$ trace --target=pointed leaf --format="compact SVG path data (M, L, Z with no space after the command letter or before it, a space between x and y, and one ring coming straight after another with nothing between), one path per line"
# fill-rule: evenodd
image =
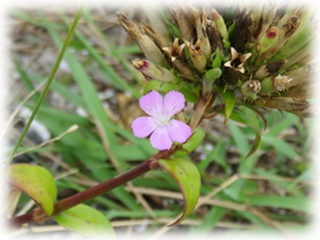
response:
M249 108L260 116L263 121L264 125L264 130L265 132L268 126L268 123L263 113L257 108L253 106L249 105L244 105Z
M171 175L175 179L178 184L183 195L184 203L184 210L182 214L176 221L169 225L170 226L177 224L185 219L190 215L197 203L200 193L201 183L200 174L197 168L193 163L188 160L180 158L177 158L169 160L162 160L164 159L159 160L160 167Z
M109 221L102 213L97 210L84 204L80 204L67 210L61 213L56 215L54 218L57 222L60 225L78 233L91 237L104 236L108 236L107 240L108 239L115 239L115 234L114 230Z
M219 94L223 97L225 104L225 119L224 124L226 123L230 116L234 108L235 104L236 97L234 91L226 91L221 87L217 87L216 89L218 90Z
M183 144L182 148L184 149L182 150L180 150L173 154L176 156L182 156L187 155L196 149L202 142L205 136L205 133L203 129L198 127L193 134L188 140L187 142Z
M234 110L230 116L230 119L244 124L247 126L251 127L256 133L254 144L249 152L246 157L247 158L255 152L260 144L261 138L259 127L259 123L257 118L254 112L248 108L243 106L239 106L236 110L235 108Z
M172 90L176 90L176 84L170 83L163 83L156 80L150 80L146 85L143 91L143 94L145 94L152 90L158 91L161 92L166 93Z
M151 80L144 86L143 94L149 93L147 92L154 90L162 93L166 93L170 91L175 90L180 91L184 96L188 102L196 103L198 100L198 99L194 91L197 90L194 86L191 87L182 83L178 84L174 83L163 83L156 80Z
M212 82L220 77L222 73L221 69L218 67L214 68L213 68L205 72L204 76L202 77L205 79L210 81L211 82Z
M27 164L11 164L8 168L4 176L5 181L19 189L26 194L36 202L39 206L47 215L51 215L53 211L54 207L54 202L57 196L57 190L54 179L49 171L44 168L40 166L33 165Z
M184 95L184 96L187 102L193 103L197 103L198 102L198 98L196 94L195 93L196 88L193 86L189 86L187 85L178 90Z

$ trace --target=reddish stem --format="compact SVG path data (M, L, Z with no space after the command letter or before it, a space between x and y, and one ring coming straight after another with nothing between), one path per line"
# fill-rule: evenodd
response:
M78 193L62 200L58 202L54 205L54 211L52 215L48 216L44 213L42 209L38 208L27 214L9 219L8 222L8 226L12 226L15 227L32 221L37 222L42 222L51 218L55 215L59 213L102 194L119 186L147 172L152 169L156 169L157 162L150 160L148 160L119 176L108 180L95 186Z

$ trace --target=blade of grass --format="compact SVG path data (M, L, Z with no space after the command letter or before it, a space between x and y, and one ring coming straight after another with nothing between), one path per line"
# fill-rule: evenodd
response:
M291 114L286 114L284 119L277 125L272 126L266 134L264 134L264 136L268 136L273 137L271 136L275 137L283 131L290 128L290 127L296 123L298 119L297 118L295 115Z
M76 27L79 20L82 14L82 9L80 9L77 13L75 17L72 25L66 39L63 44L61 43L62 47L56 62L49 77L42 93L41 94L39 99L31 115L16 144L7 161L5 165L5 169L8 167L21 143L27 132L41 105L49 89L51 82L52 82L61 62L69 44L71 40Z
M263 136L262 138L262 142L265 144L271 145L278 153L280 153L288 158L293 161L298 159L299 161L301 158L297 152L287 143L283 140L272 136Z
M223 217L226 213L228 209L221 207L213 206L202 221L200 225L196 227L194 231L191 232L191 234L194 233L199 233L204 234L208 233L214 229L217 224Z
M265 229L272 228L262 220L259 217L252 213L248 211L242 211L236 210L235 212L242 216L244 218L248 220L252 223L262 227Z

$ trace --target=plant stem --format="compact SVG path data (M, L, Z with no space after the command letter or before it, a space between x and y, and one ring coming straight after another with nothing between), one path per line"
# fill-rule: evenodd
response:
M53 215L49 216L44 213L42 209L38 208L27 214L9 219L8 222L8 226L13 227L17 227L25 223L32 222L42 222L51 218L55 215L60 213L68 209L102 194L119 186L153 169L157 169L157 162L153 160L148 160L121 175L114 178L108 180L93 187L87 189L83 191L64 199L58 202L54 205L54 210Z

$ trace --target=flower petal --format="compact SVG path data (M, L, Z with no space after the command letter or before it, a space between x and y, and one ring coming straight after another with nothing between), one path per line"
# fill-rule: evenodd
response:
M185 99L183 94L177 91L171 91L167 93L164 99L164 105L165 115L169 117L167 118L170 118L177 113L182 110L185 106Z
M174 120L169 121L171 122L167 125L167 129L169 133L170 138L174 141L181 143L183 143L191 136L192 132L191 127L186 124L180 121L172 119Z
M151 117L143 116L141 117L137 117L139 118L135 119L131 126L133 133L136 137L143 138L144 138L151 134L158 126L158 121Z
M159 150L166 150L171 148L173 142L169 136L169 134L166 126L159 126L152 134L150 138L150 141L153 147Z
M148 114L158 119L160 118L158 117L163 115L163 98L160 93L159 93L156 91L152 91L148 93L140 98L140 108Z

